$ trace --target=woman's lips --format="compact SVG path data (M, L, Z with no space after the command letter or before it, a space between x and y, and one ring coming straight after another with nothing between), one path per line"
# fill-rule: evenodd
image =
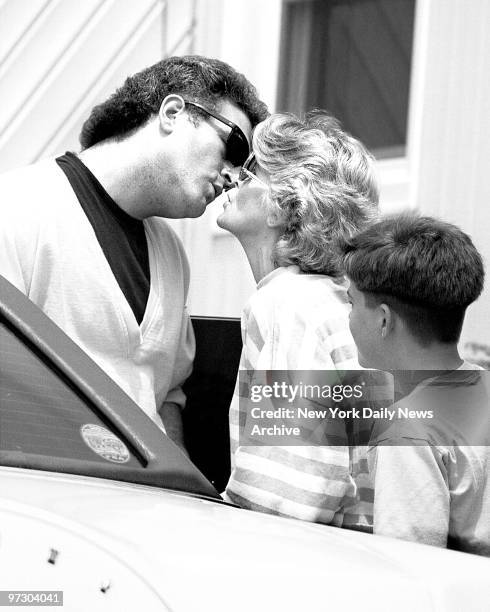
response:
M230 199L227 191L224 191L221 195L219 199L220 204L222 205L224 209L231 203L231 200Z
M222 192L214 201L216 205L222 205L224 209L231 201L229 197L227 192Z

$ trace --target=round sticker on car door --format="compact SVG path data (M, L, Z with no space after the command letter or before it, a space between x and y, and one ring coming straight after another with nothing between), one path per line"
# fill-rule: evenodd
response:
M125 444L109 430L102 426L94 424L85 424L80 429L81 435L84 441L89 448L98 455L109 461L116 463L125 463L129 461L130 457L129 451Z

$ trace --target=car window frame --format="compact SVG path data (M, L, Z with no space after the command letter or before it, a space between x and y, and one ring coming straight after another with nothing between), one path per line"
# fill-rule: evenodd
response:
M49 457L12 451L0 451L0 466L33 469L115 480L152 486L220 500L218 492L190 460L159 428L127 394L73 341L27 297L0 274L0 321L8 327L24 345L39 356L50 370L65 381L129 448L142 463L142 468L132 468L107 462L107 465L83 460Z

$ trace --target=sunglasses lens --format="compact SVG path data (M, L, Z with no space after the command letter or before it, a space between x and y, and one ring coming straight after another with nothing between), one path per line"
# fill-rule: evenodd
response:
M235 166L242 166L249 154L249 146L246 138L239 128L235 126L229 134L227 142L227 159Z
M243 165L243 167L247 170L252 173L255 173L257 167L257 163L256 158L254 152L253 154L252 152Z
M241 167L239 172L238 181L245 181L251 178L250 174L254 175L257 166L257 162L253 151L247 158Z

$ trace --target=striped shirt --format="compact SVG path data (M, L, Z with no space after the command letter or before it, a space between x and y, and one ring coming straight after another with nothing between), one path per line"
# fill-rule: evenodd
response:
M277 269L262 279L256 292L245 307L242 317L242 331L243 345L240 364L240 370L347 370L358 369L357 353L348 325L349 309L346 293L346 282L325 276L301 273L297 265ZM247 402L248 391L241 389L238 378L230 410L230 425L232 473L224 495L227 500L249 509L316 522L338 525L342 524L345 508L354 504L356 499L356 486L350 472L350 458L347 444L339 446L244 446L239 444L239 431L250 407Z

